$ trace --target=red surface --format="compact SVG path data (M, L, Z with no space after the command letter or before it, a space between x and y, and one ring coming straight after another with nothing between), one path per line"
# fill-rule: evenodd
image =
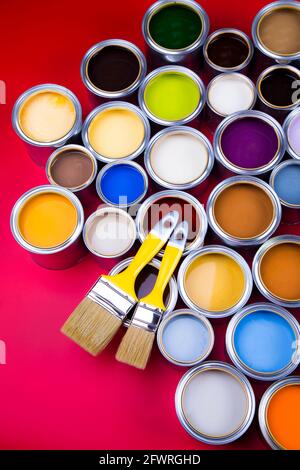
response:
M0 20L1 70L0 79L5 81L7 88L7 105L0 105L1 177L1 252L0 339L5 341L7 349L7 365L0 365L0 449L7 449L198 449L211 448L192 439L183 429L177 420L174 408L174 393L178 382L184 371L170 366L155 349L150 365L144 373L116 362L114 356L119 338L98 358L93 358L63 336L59 330L66 318L101 272L106 272L114 262L104 262L99 266L90 256L73 268L59 272L46 270L36 265L27 253L14 242L9 229L10 211L16 199L27 189L47 182L43 169L35 165L28 155L22 141L13 133L10 122L12 105L20 93L35 84L49 82L62 84L74 91L81 100L85 116L91 109L79 72L80 59L90 46L105 38L121 37L135 42L143 48L140 24L144 11L152 1L130 0L115 2L91 1L80 3L68 0L47 2L2 0ZM228 26L238 27L249 33L252 17L267 1L243 2L239 1L203 0L202 4L210 16L211 30ZM260 434L256 417L250 429L239 441L224 448L233 449L263 449L267 448ZM226 360L224 334L228 319L219 323L213 322L216 334L216 343L211 359ZM257 398L261 396L268 384L254 384ZM297 233L299 226L284 226L280 233ZM198 194L202 203L207 197L207 192Z

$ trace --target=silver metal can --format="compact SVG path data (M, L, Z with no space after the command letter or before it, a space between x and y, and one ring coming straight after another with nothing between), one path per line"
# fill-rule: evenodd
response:
M254 379L264 381L272 381L280 379L292 373L297 367L300 361L300 326L296 318L283 308L269 303L256 303L247 306L233 316L228 325L226 333L226 347L228 355L236 367L248 376ZM248 364L240 357L235 344L235 336L236 330L240 322L244 320L247 316L261 311L264 311L278 315L287 323L295 335L295 339L291 345L291 354L290 361L283 367L278 370L268 371L264 371L256 369Z
M177 210L180 215L180 219L188 221L190 230L188 240L183 255L184 256L191 251L203 246L205 236L207 231L207 220L205 211L202 204L193 196L183 191L173 190L165 190L154 194L145 200L140 207L137 213L136 218L137 231L139 240L143 242L151 228L149 225L153 226L156 222L156 218L164 215L163 212L168 212L172 210ZM159 258L163 256L163 250L158 253ZM152 205L156 208L157 212L153 212Z
M183 376L178 384L175 396L175 404L177 416L184 429L194 438L207 444L218 445L227 444L240 438L247 430L251 424L255 413L255 396L249 380L236 368L226 363L217 361L209 361L187 371ZM201 387L201 393L199 397L201 381L202 380L205 387ZM205 406L205 412L201 413L201 406ZM218 395L223 400L215 400ZM231 416L235 411L234 422ZM203 404L199 403L200 397ZM199 383L193 386L197 380ZM230 413L231 408L234 412Z
M12 234L19 245L30 253L35 262L44 267L50 269L63 269L72 266L82 257L85 252L81 237L84 221L84 215L82 206L79 200L75 194L68 190L57 186L49 185L45 185L31 189L21 196L14 206L11 215L10 221ZM24 206L30 199L42 194L46 194L52 193L60 195L68 199L76 211L77 220L72 234L65 240L57 246L46 248L35 246L27 241L22 235L19 225L19 216Z
M223 318L232 315L243 307L249 299L252 291L253 284L251 270L243 257L235 251L227 247L219 245L210 245L190 253L182 263L179 270L177 279L179 294L186 305L191 309L209 318ZM201 257L209 254L222 255L232 259L239 267L244 278L244 284L242 292L238 292L237 298L235 304L225 308L217 310L213 310L197 304L195 299L192 298L188 291L186 283L186 276L189 269L194 262ZM208 298L211 293L208 291Z
M258 178L250 176L235 176L224 180L217 185L213 190L210 195L206 205L207 218L210 226L214 233L225 243L231 246L239 247L244 246L254 246L264 243L273 234L280 224L282 211L280 201L277 195L270 185ZM239 185L241 184L247 184L258 188L263 191L268 198L273 207L273 217L269 224L262 233L258 233L254 236L244 238L228 233L220 224L216 219L215 208L216 201L223 191L235 185Z
M293 141L292 133L293 125L295 127L293 135L299 135L300 131L300 106L288 114L283 124L283 128L285 133L286 139L286 148L288 153L292 158L296 160L300 160L300 143L296 147L296 142ZM295 125L299 126L299 128Z

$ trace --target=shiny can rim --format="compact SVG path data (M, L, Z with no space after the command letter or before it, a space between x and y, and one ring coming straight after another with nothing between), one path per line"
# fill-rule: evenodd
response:
M291 105L285 106L280 106L274 105L266 100L263 96L261 92L261 86L262 82L267 75L271 73L275 70L284 69L288 70L298 76L298 80L300 83L300 72L297 68L290 65L282 64L278 64L269 67L262 72L259 76L257 80L256 85L257 95L259 99L264 105L273 110L284 111L288 112L298 107L300 102L300 96L297 101Z
M300 159L299 161L295 160L288 160L281 162L279 165L274 168L270 176L270 180L269 181L270 185L275 192L276 192L274 187L275 181L275 179L278 173L279 172L284 168L290 165L295 165L300 167ZM300 203L298 204L291 204L286 201L285 201L278 196L280 201L282 205L283 206L294 209L300 209Z

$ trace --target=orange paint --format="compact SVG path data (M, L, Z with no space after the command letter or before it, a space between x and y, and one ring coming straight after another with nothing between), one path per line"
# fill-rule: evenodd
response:
M300 450L300 434L299 430L300 416L300 385L288 385L275 392L270 398L266 413L266 419L268 428L273 438L281 448L289 450Z

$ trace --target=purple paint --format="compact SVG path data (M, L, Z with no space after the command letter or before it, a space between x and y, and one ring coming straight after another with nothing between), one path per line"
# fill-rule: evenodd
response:
M250 117L238 119L230 123L225 129L221 137L221 147L224 155L230 162L239 167L247 169L255 169L265 166L270 163L277 153L279 145L279 142L277 134L273 127L265 121L256 117L250 118Z

